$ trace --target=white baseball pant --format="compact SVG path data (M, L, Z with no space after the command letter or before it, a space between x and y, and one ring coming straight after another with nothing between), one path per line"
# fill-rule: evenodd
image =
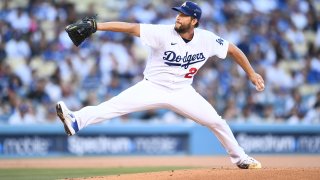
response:
M239 145L226 121L219 116L213 107L190 85L183 89L173 90L160 85L155 84L147 80L143 80L111 99L96 106L87 106L74 113L78 121L79 129L81 129L91 124L97 123L116 117L133 112L157 108L166 108L193 120L194 121L207 127L215 134L230 156L232 163L238 163L247 157L243 149Z

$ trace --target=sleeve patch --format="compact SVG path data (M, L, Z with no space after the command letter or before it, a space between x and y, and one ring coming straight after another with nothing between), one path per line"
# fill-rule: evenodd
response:
M217 38L219 39L216 39L216 41L219 45L223 46L224 42L225 41L221 38Z

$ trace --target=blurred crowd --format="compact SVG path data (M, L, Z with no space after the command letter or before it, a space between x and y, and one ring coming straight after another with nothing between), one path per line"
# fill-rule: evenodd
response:
M162 24L174 24L176 14L170 7L181 5L182 1L160 0L151 1L143 0L100 0L94 1L52 0L48 1L36 0L23 1L15 0L1 0L0 21L0 124L38 124L59 123L55 111L55 102L63 100L71 110L77 110L84 106L98 104L109 99L142 79L148 49L142 45L139 39L122 33L104 32L97 32L79 47L75 47L64 30L67 25L83 17L98 14L98 21L119 21ZM200 27L211 31L237 45L247 55L253 66L265 78L266 90L261 93L257 92L240 67L232 59L220 60L212 56L194 79L194 86L215 108L219 114L229 122L240 123L253 123L320 124L320 0L207 0L197 1L203 11ZM109 122L123 122L134 121L186 122L183 117L164 109L133 113L118 118Z

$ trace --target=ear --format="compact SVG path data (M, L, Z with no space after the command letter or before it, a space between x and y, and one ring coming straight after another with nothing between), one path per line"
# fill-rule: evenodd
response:
M191 22L194 27L197 23L199 21L195 18L192 18L192 21Z

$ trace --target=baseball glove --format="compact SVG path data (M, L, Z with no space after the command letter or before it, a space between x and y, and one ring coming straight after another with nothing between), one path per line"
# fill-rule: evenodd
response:
M94 17L85 17L75 23L66 26L65 30L68 34L73 43L77 46L78 46L87 38L93 33L95 33L97 29L96 16L92 16Z

